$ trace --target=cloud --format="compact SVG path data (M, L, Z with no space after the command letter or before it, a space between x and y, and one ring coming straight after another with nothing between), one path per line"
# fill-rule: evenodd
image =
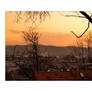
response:
M41 34L39 39L39 43L44 45L48 45L61 46L72 46L74 41L75 41L75 36L71 33L66 33L58 32L56 33L52 32L48 32L44 31L42 32L41 30L40 34ZM20 30L22 31L18 30L9 30L6 37L8 38L6 39L13 41L11 42L15 43L14 41L16 40L16 44L18 42L19 43L20 41L20 44L24 42L21 35L21 32L25 30ZM10 37L11 35L13 39L10 39ZM18 38L20 39L17 39Z
M16 30L10 30L8 31L14 34L18 34L24 31Z
M74 40L75 37L70 33L71 34L67 33L60 33L62 32L56 33L45 32L43 33L42 34L40 38L40 42L41 44L50 45L60 46L64 46L73 45L73 43L75 39Z

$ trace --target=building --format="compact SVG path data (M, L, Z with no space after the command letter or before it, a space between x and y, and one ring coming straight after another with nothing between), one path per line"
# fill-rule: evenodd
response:
M53 80L92 80L92 71L81 71L71 70L73 71L69 71L55 72L34 72L33 77L32 75L32 80L37 80L42 81L40 80L44 81L49 80L55 81Z

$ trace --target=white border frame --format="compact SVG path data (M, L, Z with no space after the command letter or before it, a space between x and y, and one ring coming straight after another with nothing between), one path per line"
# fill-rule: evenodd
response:
M85 92L90 91L92 90L91 85L92 87L92 81L82 81L84 82L78 81L55 81L49 82L47 81L43 82L45 81L40 82L42 81L37 82L31 81L11 81L13 82L9 81L5 81L5 11L26 11L30 10L35 11L46 11L44 10L49 11L80 11L78 10L92 11L92 2L91 2L92 0L75 0L77 1L73 0L14 0L16 1L12 0L4 0L0 1L0 90L4 92L4 91L6 92L10 91L8 92L17 92L22 91L20 92L30 91L28 90L35 92L41 91L42 92L54 92L58 91L62 92L61 91L67 92L71 91L69 92L81 92L79 91Z

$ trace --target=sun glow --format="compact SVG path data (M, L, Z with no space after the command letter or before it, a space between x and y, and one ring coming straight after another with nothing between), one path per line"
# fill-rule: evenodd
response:
M41 34L40 39L40 44L48 45L63 46L69 46L73 45L73 43L75 39L75 36L69 31L74 31L75 33L79 35L80 34L84 31L87 26L87 21L88 20L74 17L65 17L59 14L60 13L67 14L69 15L74 13L72 12L53 12L51 16L46 18L46 20L41 23L40 24L37 28L36 30ZM6 31L6 45L12 45L25 44L25 42L22 37L21 31L25 31L31 26L30 21L28 22L24 22L16 23L16 18L15 13L11 12L6 12L6 25L5 23ZM91 26L89 29L90 31L92 28Z

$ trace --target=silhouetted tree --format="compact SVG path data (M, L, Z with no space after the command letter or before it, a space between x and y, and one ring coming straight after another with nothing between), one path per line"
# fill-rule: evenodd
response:
M26 22L31 21L29 22L33 24L30 26L36 26L40 24L38 23L42 23L40 22L45 21L46 17L50 16L50 12L46 11L19 11L14 13L16 13L16 16L17 22L23 21L23 19L25 23Z
M80 38L77 38L76 46L78 47L76 48L74 46L73 51L75 56L78 56L80 58L79 60L77 59L78 63L79 66L81 67L83 64L86 70L87 69L87 64L92 62L92 32L89 32L82 37ZM80 59L82 59L80 60Z
M76 57L76 62L80 70L81 69L82 69L83 64L84 66L85 60L84 61L85 54L84 41L84 39L82 38L78 39L77 37L76 43L76 47L72 47L73 49L73 53Z
M17 61L16 58L16 51L18 50L16 50L18 46L16 44L13 49L12 58L13 63L17 64L15 65L19 67L21 72L28 78L30 79L28 80L31 80L33 71L30 69L31 73L29 74L23 65L22 65L19 63L23 61L23 57L25 53L25 49L24 51L20 56L20 57ZM7 72L7 71L6 70L6 72ZM12 74L12 73L11 72L11 74Z
M31 28L27 31L24 31L23 34L24 39L27 43L28 45L29 43L30 49L32 46L32 51L31 55L33 52L33 56L36 62L33 62L34 67L34 71L38 71L37 72L39 71L39 65L40 67L39 63L38 54L39 50L38 52L39 39L39 33L34 30Z
M84 40L86 44L87 50L88 54L87 52L88 58L88 62L92 62L92 32L88 32L88 34L86 35Z

